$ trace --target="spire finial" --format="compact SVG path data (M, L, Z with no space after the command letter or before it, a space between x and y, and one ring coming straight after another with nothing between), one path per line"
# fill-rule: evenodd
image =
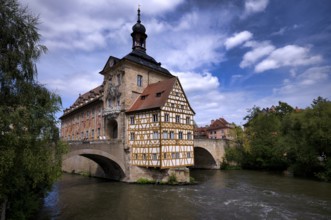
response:
M140 16L140 4L138 4L138 18L137 22L140 23L141 23Z

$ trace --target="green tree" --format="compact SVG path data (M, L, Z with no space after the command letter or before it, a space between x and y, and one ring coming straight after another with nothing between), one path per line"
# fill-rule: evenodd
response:
M260 108L255 106L249 111L249 115L244 118L249 120L248 121L245 126L244 141L244 150L245 148L242 164L245 168L262 169L283 170L289 166L287 157L286 156L288 151L283 144L282 129L282 125L285 117L293 112L294 108L284 102L279 102L278 106L260 110Z
M282 170L289 169L297 176L314 177L326 181L331 181L331 102L321 97L313 100L312 106L305 109L295 110L289 105L280 101L278 106L262 110L254 106L247 117L248 121L245 126L244 139L243 143L244 147L242 153L232 150L227 152L226 158L233 159L242 159L241 163L244 168Z
M288 156L291 161L291 168L295 175L311 177L317 177L326 181L331 181L331 166L330 162L331 150L331 102L319 97L313 101L313 103L311 107L305 109L298 113L292 114L289 116L284 124L284 142L289 150Z
M30 14L26 8L22 8L16 0L0 0L0 97L0 202L2 206L2 212L6 211L6 219L27 219L36 211L40 204L40 200L51 187L55 180L59 177L61 169L61 156L65 149L65 145L59 140L57 124L55 113L61 109L61 98L50 91L36 81L36 62L40 55L46 51L46 47L38 44L40 39L37 28L38 18Z

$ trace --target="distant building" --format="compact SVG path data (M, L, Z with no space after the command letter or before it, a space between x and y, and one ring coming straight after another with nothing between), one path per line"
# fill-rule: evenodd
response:
M194 112L190 105L178 78L174 76L158 62L146 53L146 30L140 19L140 10L138 10L138 21L132 28L132 52L120 59L110 56L100 74L104 77L101 85L81 95L77 99L69 108L65 109L61 118L61 135L63 140L89 142L97 140L116 140L122 142L123 149L130 162L130 166L150 167L163 169L190 166L194 165L193 140L193 120Z
M226 139L230 140L234 139L232 130L234 129L234 125L229 123L223 118L218 118L220 119L212 120L210 124L204 127L199 127L195 128L195 138L199 138L216 139Z

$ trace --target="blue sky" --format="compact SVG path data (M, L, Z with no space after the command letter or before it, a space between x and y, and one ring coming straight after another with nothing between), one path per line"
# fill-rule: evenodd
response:
M121 58L131 51L131 29L137 18L137 4L141 4L141 19L147 30L147 53L153 57L175 75L179 77L191 104L196 113L195 119L199 126L209 124L211 119L223 117L230 122L242 124L247 111L255 105L263 108L277 105L278 101L283 101L295 107L304 108L310 105L313 99L321 96L331 100L331 0L188 0L140 0L139 2L130 0L56 0L19 0L22 4L29 7L30 11L40 17L39 31L42 36L42 43L50 49L38 62L38 80L48 88L61 96L64 108L68 107L75 101L79 94L89 91L102 83L102 77L99 73L110 55Z

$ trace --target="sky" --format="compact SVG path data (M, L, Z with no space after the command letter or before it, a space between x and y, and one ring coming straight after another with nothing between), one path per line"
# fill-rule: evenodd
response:
M303 108L309 107L314 99L319 96L331 100L331 0L186 0L142 0L138 1L126 0L19 0L23 6L27 6L32 14L40 16L38 28L41 35L41 43L49 49L37 62L38 74L38 81L49 89L62 97L63 109L67 108L82 94L102 84L103 78L99 73L104 66L109 56L121 58L131 52L132 40L131 36L132 26L137 22L137 9L139 3L141 11L141 20L147 31L147 53L158 61L174 75L178 76L192 107L196 111L195 120L200 127L209 124L211 120L223 117L228 121L241 125L245 123L243 119L254 105L263 108L276 106L280 100L294 107Z

